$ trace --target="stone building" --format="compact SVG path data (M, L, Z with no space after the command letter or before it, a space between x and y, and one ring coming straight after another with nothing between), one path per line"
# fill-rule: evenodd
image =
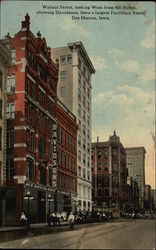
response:
M144 204L145 186L145 154L146 152L144 147L133 147L131 148L125 148L126 154L126 159L129 176L133 177L133 179L137 181L139 189L139 202L140 208L144 208Z
M77 188L78 195L77 198L77 210L80 211L91 211L91 203L92 205L91 193L91 130L91 75L96 72L85 49L82 42L75 42L73 43L68 43L66 47L55 48L51 50L51 55L53 60L59 59L59 79L57 89L58 97L76 117L79 128L78 127L77 154L78 177Z

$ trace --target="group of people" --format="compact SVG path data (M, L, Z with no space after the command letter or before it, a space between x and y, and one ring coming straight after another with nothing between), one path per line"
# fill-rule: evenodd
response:
M68 217L69 229L69 230L73 230L74 228L75 217L73 213L71 211ZM20 225L23 226L29 226L28 219L25 213L23 211L21 214L20 221ZM55 226L57 222L60 224L61 218L61 216L58 217L57 213L53 213L51 214L54 221L53 222ZM51 218L47 219L50 220L50 219ZM49 220L48 223L49 225Z

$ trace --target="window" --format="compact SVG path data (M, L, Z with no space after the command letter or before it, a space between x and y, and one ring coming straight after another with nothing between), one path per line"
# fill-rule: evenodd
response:
M49 185L52 186L52 168L50 166L49 171Z
M67 156L65 154L65 169L66 167L67 163L66 165L67 161Z
M80 162L81 160L81 151L79 149L78 154L78 158Z
M60 63L62 64L66 64L66 56L64 55L60 57Z
M78 145L81 146L81 137L82 136L78 135Z
M10 103L12 102L8 103L7 104L7 113L6 114L7 118L15 118L15 112L14 103Z
M54 78L51 78L50 82L50 86L53 90L54 88L56 83Z
M84 152L83 157L83 163L85 166L86 162L86 154Z
M87 170L83 169L83 177L85 180L86 176L86 171Z
M26 165L26 179L30 181L33 181L33 160L31 158L27 158Z
M67 58L67 63L72 64L72 55L68 55Z
M26 144L29 149L30 140L29 135L29 129L27 129L26 134Z
M14 130L12 129L8 129L7 132L7 148L10 148L14 146Z
M40 63L38 69L39 67L39 75L42 80L46 81L46 74L44 69L42 65Z
M64 97L66 96L66 87L61 87L61 96Z
M100 159L102 155L102 151L100 151L102 150L98 151L98 159Z
M107 171L108 171L108 162L105 162L104 165L104 170Z
M105 149L104 152L104 157L108 157L108 149Z
M34 150L34 134L35 133L31 132L31 139L30 144L31 150Z
M2 118L2 100L0 98L0 118Z
M10 93L14 93L15 91L15 75L11 75L13 76L8 76L7 79L7 92Z
M33 125L34 123L35 115L35 111L33 106L31 106L31 119L30 121Z
M44 166L40 165L39 164L38 176L39 182L44 185L46 184L46 170Z
M88 171L87 174L88 179L90 182L90 171Z
M8 157L7 159L7 163L6 174L7 180L12 180L14 175L14 159L12 157Z
M62 81L66 80L67 74L66 76L66 71L61 71L60 74L60 78Z
M1 70L0 71L0 90L2 90L3 84L3 74Z
M70 169L70 157L68 155L68 169Z
M39 141L38 146L38 150L40 158L41 157L43 157L43 155L45 152L45 143L43 139L41 138Z
M12 64L15 64L16 60L16 51L17 50L13 49L11 51L11 56Z
M63 152L61 152L61 166L63 166Z
M101 171L102 169L102 163L98 163L98 171Z
M63 144L63 129L61 129L61 144Z

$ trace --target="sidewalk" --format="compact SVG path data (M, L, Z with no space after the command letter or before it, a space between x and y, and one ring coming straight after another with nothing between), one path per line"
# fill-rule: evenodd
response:
M52 223L50 227L49 227L47 223L42 223L30 224L30 229L28 232L26 227L12 226L8 226L0 227L0 242L3 242L17 239L22 237L22 238L34 236L39 235L52 233L65 231L68 230L68 222L66 221L62 222L61 221L60 225L55 225L54 227Z

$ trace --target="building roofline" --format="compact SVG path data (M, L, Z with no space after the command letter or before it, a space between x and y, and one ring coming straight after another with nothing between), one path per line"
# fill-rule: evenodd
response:
M125 147L125 150L130 150L139 149L143 149L145 153L146 153L146 152L145 148L140 146L141 147Z
M85 48L84 47L82 42L80 41L76 41L78 42L73 42L67 43L67 46L66 46L51 48L51 54L53 50L58 49L66 49L68 45L68 47L73 47L75 46L80 47L81 52L84 57L85 60L89 66L90 69L92 74L96 72L94 67L87 53Z
M68 43L66 44L70 47L78 46L79 48L80 46L81 52L84 56L85 60L86 58L87 63L89 66L92 74L96 72L94 67L89 57L83 44L81 41L79 41L75 42Z

